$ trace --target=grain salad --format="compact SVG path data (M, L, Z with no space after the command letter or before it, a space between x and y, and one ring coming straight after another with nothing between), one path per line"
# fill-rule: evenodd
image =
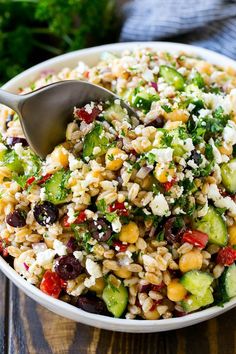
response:
M82 61L73 69L65 68L59 72L43 72L38 79L27 87L18 89L22 94L59 80L76 79L85 80L102 86L114 92L137 111L139 118L129 116L118 98L113 102L89 102L83 107L74 107L74 112L66 131L66 141L58 146L42 161L29 148L16 113L2 105L0 110L0 253L22 277L45 293L89 312L121 318L154 320L181 316L217 304L222 305L236 295L236 72L230 68L222 68L207 62L200 58L182 53L171 54L146 48L123 52L119 57L111 53L104 53L99 64L90 68Z

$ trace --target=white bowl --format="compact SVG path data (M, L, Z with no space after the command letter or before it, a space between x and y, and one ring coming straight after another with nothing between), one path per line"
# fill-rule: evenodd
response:
M178 318L157 320L130 320L118 319L89 313L47 295L21 277L4 259L0 257L0 268L5 275L26 294L43 306L57 314L78 322L109 330L138 333L166 331L184 327L195 324L214 317L232 308L236 305L236 298L225 304L223 308L214 306L204 310ZM124 50L128 49L132 49L138 46L147 47L174 52L183 50L190 54L194 53L215 64L234 67L236 70L236 62L226 57L208 50L188 45L160 42L132 42L134 43L113 44L90 48L77 51L62 55L39 64L27 70L14 78L2 87L12 92L17 92L19 87L27 86L31 82L35 80L42 71L50 69L59 70L66 66L71 68L75 66L79 60L83 60L89 65L95 65L104 51L109 51L119 53Z

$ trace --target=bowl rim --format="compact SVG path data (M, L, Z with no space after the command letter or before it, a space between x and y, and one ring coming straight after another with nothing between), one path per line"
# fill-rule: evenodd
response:
M29 296L38 302L42 305L63 316L77 321L86 324L108 329L123 331L144 332L167 330L190 325L194 323L200 322L216 316L236 306L236 298L231 299L228 303L224 304L224 307L214 306L208 308L185 316L167 319L155 320L135 320L114 318L90 313L82 310L64 302L44 294L40 289L28 282L21 276L0 256L0 270L19 288ZM2 86L3 89L10 90L15 86L22 80L26 80L33 75L39 74L44 69L51 65L60 64L67 66L67 61L73 59L78 61L83 60L83 56L96 54L97 55L105 51L118 52L129 49L133 49L137 47L150 47L159 50L166 50L172 52L184 51L190 54L196 54L212 63L224 66L230 66L236 69L236 62L225 56L203 48L185 44L168 42L128 42L120 43L110 44L88 48L67 53L45 61L32 67L21 73Z

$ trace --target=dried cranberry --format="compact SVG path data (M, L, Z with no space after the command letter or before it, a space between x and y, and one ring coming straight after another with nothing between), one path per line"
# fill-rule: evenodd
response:
M74 256L70 255L66 256L63 256L56 260L55 269L56 273L60 276L61 279L65 280L69 280L77 278L82 272L83 269L79 261Z
M107 315L108 312L105 304L103 300L99 298L89 294L87 294L79 297L77 301L77 307L78 307L87 312L94 313L94 314Z
M165 238L168 242L172 244L180 241L182 236L186 229L186 227L185 223L183 219L178 217L171 217L165 222L164 227L164 234Z
M174 317L182 317L187 315L187 313L183 311L174 310Z
M7 139L7 144L10 146L14 146L16 144L21 143L24 147L28 146L28 143L26 139L25 138L15 137L10 137L8 138Z
M152 290L158 292L165 287L165 283L163 282L159 283L161 284L156 285L152 284Z
M152 285L150 284L144 284L146 285L141 285L140 289L140 293L147 293L152 290Z
M10 226L15 227L22 227L26 225L26 216L25 211L19 209L17 210L16 210L7 215L6 220L6 221Z
M92 237L97 240L100 241L104 242L108 240L111 236L112 232L111 227L103 218L98 218L97 220L93 220L89 221L88 226L89 232L90 232Z
M101 110L97 107L95 107L91 108L91 112L85 109L87 108L84 107L82 108L77 108L75 111L75 116L84 121L88 124L93 122L101 112Z
M59 215L59 211L57 207L53 203L46 201L42 202L41 202L35 205L33 213L36 220L39 224L43 226L50 225L54 223L58 220Z

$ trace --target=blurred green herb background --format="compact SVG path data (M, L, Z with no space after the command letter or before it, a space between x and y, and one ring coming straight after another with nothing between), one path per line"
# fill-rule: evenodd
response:
M118 37L119 27L119 21L116 12L115 0L0 0L0 84L2 84L23 70L39 62L54 56L70 51L82 48L116 41Z

